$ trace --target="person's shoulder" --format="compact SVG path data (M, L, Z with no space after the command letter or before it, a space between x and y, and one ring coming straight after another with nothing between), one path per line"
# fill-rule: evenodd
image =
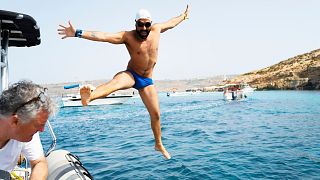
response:
M124 34L132 34L136 31L134 30L129 30L124 32L126 33Z
M131 35L133 30L128 30L120 32L123 33L124 37L125 36Z
M159 23L154 23L152 26L153 30L155 28L160 28L161 26L161 24Z
M127 38L133 37L135 34L135 30L130 30L128 31L124 31L124 37Z
M34 134L31 141L27 142L25 142L25 145L32 145L40 142L41 143L39 132L38 132Z
M162 24L158 23L154 23L156 24L153 24L151 28L153 28L150 30L155 31L160 31L162 27Z

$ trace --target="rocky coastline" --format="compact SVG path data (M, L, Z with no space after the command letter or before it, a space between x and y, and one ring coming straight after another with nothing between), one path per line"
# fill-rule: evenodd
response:
M236 82L245 82L249 84L253 87L257 88L257 90L320 90L320 49L318 49L307 53L290 58L279 63L263 69L243 74L232 79L229 81Z

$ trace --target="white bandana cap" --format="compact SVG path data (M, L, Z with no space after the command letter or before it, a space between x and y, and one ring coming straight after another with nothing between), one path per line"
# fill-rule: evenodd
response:
M150 19L148 20L152 21L151 15L149 11L145 9L141 9L137 12L136 17L135 21L136 19L136 21L140 19Z

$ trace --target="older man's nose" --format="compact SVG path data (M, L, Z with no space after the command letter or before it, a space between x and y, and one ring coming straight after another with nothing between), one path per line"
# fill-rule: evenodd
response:
M43 132L45 128L45 126L43 126L39 128L38 131Z

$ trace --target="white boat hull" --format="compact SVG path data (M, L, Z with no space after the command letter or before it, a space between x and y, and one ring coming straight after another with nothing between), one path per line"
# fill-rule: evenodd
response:
M242 91L235 91L231 92L225 92L224 95L224 99L229 101L234 100L239 100L243 99L247 97Z
M245 94L254 92L256 89L257 88L248 87L244 87L246 88L241 89Z
M89 106L104 105L109 105L122 104L129 100L131 97L132 99L132 95L111 95L104 98L98 99L92 101L88 104ZM79 95L75 96L69 97L63 97L62 99L63 107L77 107L82 106L81 99Z

